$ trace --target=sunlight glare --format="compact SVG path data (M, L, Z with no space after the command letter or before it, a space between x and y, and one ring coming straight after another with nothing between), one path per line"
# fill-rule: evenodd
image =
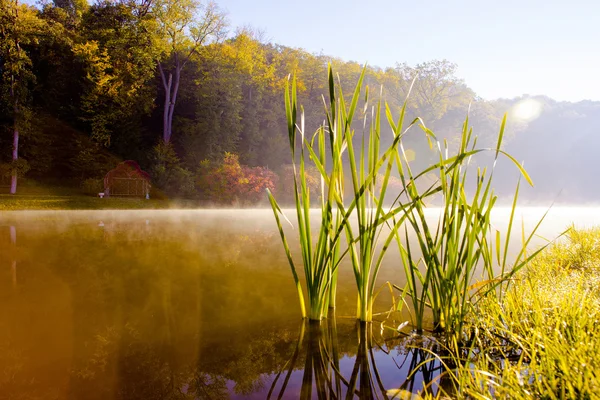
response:
M520 101L512 107L512 111L511 113L515 119L524 122L529 122L534 120L540 116L542 109L542 104L540 101L530 98Z

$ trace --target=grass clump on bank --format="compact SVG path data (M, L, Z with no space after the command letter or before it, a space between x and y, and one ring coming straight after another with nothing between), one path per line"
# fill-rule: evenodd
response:
M600 276L600 229L570 231L566 240L549 248L529 263L527 267L518 274L499 302L494 296L479 304L469 323L473 337L471 348L462 352L468 356L452 358L461 366L448 372L455 379L457 392L461 397L484 398L504 398L591 399L600 397Z

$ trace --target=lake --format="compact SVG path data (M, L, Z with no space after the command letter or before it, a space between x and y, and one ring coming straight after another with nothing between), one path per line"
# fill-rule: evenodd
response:
M428 344L426 339L410 334L409 327L400 332L380 326L397 326L407 318L399 313L385 314L394 304L386 285L377 299L378 321L360 326L354 319L356 305L354 276L346 264L341 267L336 315L316 326L301 321L297 295L271 210L150 210L146 211L32 211L0 213L0 399L193 399L336 398L341 397L390 398L394 389L416 390L439 374L439 364L433 362L407 382L407 376L428 354L411 346ZM600 208L552 208L534 245L556 236L572 223L581 228L600 225ZM383 286L387 280L402 285L403 271L395 252L387 256L379 280ZM546 209L521 208L525 229L529 230ZM506 229L508 210L499 208L492 218L499 229ZM443 378L432 385L445 384ZM431 209L431 219L438 212Z

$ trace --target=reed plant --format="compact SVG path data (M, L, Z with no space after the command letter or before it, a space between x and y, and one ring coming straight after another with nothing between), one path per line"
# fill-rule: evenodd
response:
M347 206L342 192L334 198L340 219L338 227L343 228L346 235L347 248L344 255L348 252L357 287L357 319L367 322L373 319L373 305L376 294L376 282L382 259L377 257L377 245L385 220L391 216L388 209L384 208L384 200L391 172L391 162L387 162L389 168L385 168L385 174L380 173L387 160L391 161L396 140L386 150L382 152L380 119L381 111L381 97L371 107L368 86L365 87L364 104L362 110L363 132L357 149L355 145L355 133L354 119L363 90L364 68L357 83L348 106L340 83L336 86L333 71L329 67L329 103L326 109L326 126L318 133L319 141L319 154L323 154L325 131L329 133L329 143L339 143L339 151L331 154L333 162L339 170L348 169L350 174L352 200ZM317 157L317 152L311 151L311 155L323 177L328 176L323 157ZM356 230L352 225L355 219L357 226Z
M349 254L357 286L357 319L367 322L373 319L373 305L377 292L376 282L385 251L389 245L378 252L377 247L385 222L405 208L384 207L387 187L390 179L397 146L403 135L396 135L389 146L383 149L381 143L381 126L380 117L382 109L381 97L371 106L368 87L362 88L366 69L361 72L348 105L340 83L336 85L333 71L330 65L328 70L329 102L324 100L325 112L325 122L310 139L305 137L303 114L299 125L295 123L296 103L294 80L286 93L286 111L292 156L295 161L296 133L300 133L300 173L295 175L296 201L300 241L309 303L317 305L318 311L310 312L309 319L321 319L324 315L324 304L334 305L337 269L342 259ZM321 224L315 254L311 259L312 249L310 235L307 205L310 199L305 187L303 172L306 152L321 175ZM268 194L299 292L301 287L281 222L282 213L273 196ZM356 146L355 117L361 111L358 107L364 89L364 104L362 108L363 134ZM351 199L346 205L344 195L344 170L349 171L352 184ZM340 252L340 236L345 233L347 248ZM355 219L359 229L352 226ZM403 116L407 104L402 109ZM314 284L315 278L320 285ZM314 286L320 289L313 291Z
M390 147L382 154L381 137L381 97L374 105L369 107L369 94L367 86L363 111L363 118L365 127L357 149L354 144L355 132L348 123L344 132L348 149L347 162L351 177L354 198L348 209L355 213L357 228L353 228L351 219L346 219L344 226L347 240L350 259L357 286L357 319L364 322L370 322L373 318L373 306L377 292L377 279L386 248L378 249L379 240L387 219L393 215L391 207L385 207L385 197L391 175L393 156L399 138L393 141ZM339 93L339 108L344 111L343 94L340 86ZM362 76L358 83L353 100L357 97L362 85ZM339 207L349 213L341 203ZM384 174L379 173L384 167Z
M341 163L341 154L344 150L343 138L331 134L330 147L332 164L329 172L324 172L328 166L325 148L325 127L320 127L311 142L305 135L304 116L303 110L300 110L300 123L297 123L298 108L297 103L296 82L293 78L291 83L286 86L285 95L286 114L289 144L291 152L293 172L295 208L299 242L306 289L306 301L298 273L282 223L282 218L286 218L272 193L268 191L268 195L295 283L298 294L303 318L320 321L327 315L328 308L335 306L335 291L338 265L343 257L340 253L340 234L343 218L341 214L335 212L334 208L336 203L343 194L343 171ZM319 208L320 218L316 240L313 237L311 218L311 195L307 181L306 164L307 148L314 154L312 147L318 145L320 152L316 156L323 171L321 179ZM308 312L305 310L308 302Z
M527 249L543 219L540 220L529 235L522 234L522 246L515 259L509 264L508 249L514 222L519 190L518 183L514 194L507 231L504 236L492 225L491 216L497 199L492 186L494 170L499 156L504 156L514 163L524 179L532 185L531 179L521 165L511 156L501 149L506 121L505 114L498 136L496 147L492 149L477 148L477 139L469 125L468 116L464 123L458 148L453 155L446 141L442 144L436 140L432 144L439 161L417 174L413 173L402 143L395 155L398 174L406 189L401 195L406 197L403 204L410 204L411 208L404 213L407 223L401 226L396 220L392 232L396 240L407 280L406 286L398 289L408 296L414 313L414 325L420 333L425 327L424 318L431 313L433 332L445 332L447 339L460 340L465 319L481 296L491 292L501 295L503 287L509 279L540 252L541 248L529 254ZM437 220L433 220L427 215L422 193L419 188L423 186L436 192L442 202ZM473 175L472 159L477 153L494 152L494 161L490 171L486 168L478 167ZM427 174L436 176L437 181L430 186L418 183ZM432 139L436 136L422 124L422 128Z

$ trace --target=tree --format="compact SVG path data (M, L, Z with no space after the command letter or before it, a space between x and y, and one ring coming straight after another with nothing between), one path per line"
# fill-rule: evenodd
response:
M203 159L208 159L214 161L221 159L224 152L235 152L238 148L243 127L242 115L244 104L242 85L244 77L235 66L235 53L228 43L219 43L203 47L198 52L198 57L194 57L194 61L189 65L187 73L182 78L182 83L179 96L182 100L174 124L179 136L178 142L183 150L183 158L190 169L195 170Z
M273 110L268 101L274 95L280 100L280 92L274 90L276 83L275 66L268 62L265 45L258 40L261 34L246 29L238 32L237 36L226 44L231 53L231 58L239 81L238 85L241 89L242 95L242 109L241 113L242 129L238 148L241 154L241 159L243 163L256 166L260 164L261 149L263 148L274 119Z
M28 105L30 99L28 86L35 81L35 76L32 71L32 62L25 47L36 42L41 30L42 21L38 17L36 11L26 5L19 4L18 0L0 0L0 70L2 77L1 90L1 99L3 104L7 109L11 119L13 138L12 149L11 182L10 194L15 194L17 189L17 178L27 170L27 163L23 160L19 160L19 146L20 132L27 129L31 113Z
M165 191L166 194L174 195L178 197L191 197L195 192L193 174L188 170L181 167L181 162L170 143L159 142L154 148L151 155L153 163L151 173L154 184L159 188Z
M83 14L86 10L88 8L88 4L87 0L54 0L53 2L55 6L64 10L68 16L67 21L70 28L77 26L81 20Z
M465 85L463 81L455 76L457 65L445 60L434 60L411 67L406 64L398 64L396 70L400 77L399 82L405 86L401 93L403 97L408 93L408 86L414 78L416 78L409 99L409 106L421 117L430 124L433 124L441 119L449 110L467 106L475 97L474 92Z
M163 142L167 144L171 142L173 116L178 94L182 70L199 48L211 42L222 38L225 32L226 23L224 15L220 11L215 3L211 2L204 4L197 0L160 0L155 4L154 11L158 24L159 35L164 41L165 48L157 63L165 95L163 114ZM201 15L197 20L197 14Z
M79 30L81 35L80 42L74 45L72 50L84 73L82 88L80 119L90 125L92 139L106 146L114 145L115 135L127 148L127 143L133 143L142 117L150 113L154 105L155 89L151 83L155 76L155 60L159 52L152 33L153 21L149 16L139 16L135 5L116 4L109 1L101 1L92 6L84 16Z

